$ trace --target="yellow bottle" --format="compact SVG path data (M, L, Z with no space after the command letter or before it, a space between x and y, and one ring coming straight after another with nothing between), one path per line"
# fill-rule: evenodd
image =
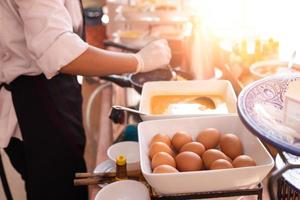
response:
M262 56L262 47L261 40L257 38L255 41L255 45L254 58L254 62L257 62L261 60Z
M126 157L123 155L119 155L116 160L116 180L124 180L128 178L127 175L127 166Z

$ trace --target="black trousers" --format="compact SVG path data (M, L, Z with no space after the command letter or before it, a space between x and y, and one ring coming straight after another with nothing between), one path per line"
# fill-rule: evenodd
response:
M47 81L44 75L34 76L20 76L10 84L10 89L12 93L13 103L15 108L23 139L23 142L13 137L5 150L9 157L13 165L21 175L25 182L28 200L84 200L88 199L87 187L73 187L73 181L75 172L82 172L86 171L85 163L83 157L85 138L82 122L82 105L81 88L74 76L60 74Z

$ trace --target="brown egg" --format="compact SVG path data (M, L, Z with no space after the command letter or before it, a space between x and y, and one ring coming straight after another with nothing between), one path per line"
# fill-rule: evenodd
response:
M206 149L210 149L215 148L219 145L220 137L221 137L221 133L217 129L213 128L207 128L205 129L199 133L196 139L196 141L202 143L205 147Z
M187 143L192 142L192 138L188 133L182 132L177 132L177 134L176 132L172 138L171 142L174 147L175 147L177 151L179 151L183 145Z
M193 152L199 155L200 156L205 152L205 148L204 145L198 142L191 142L187 143L181 147L180 152L189 151Z
M157 153L153 156L153 157L151 161L151 165L152 169L153 169L160 165L169 165L175 168L176 168L176 166L175 159L169 154L165 152L159 152Z
M235 159L238 156L242 154L243 154L243 148L242 144L240 140L237 135L231 134L224 134L221 138L220 143L220 147L221 151L231 158L231 159Z
M168 135L159 133L152 137L152 139L150 143L150 145L155 142L162 142L168 145L169 146L171 146L171 140Z
M181 171L194 171L201 170L203 165L203 163L201 157L197 154L193 152L186 151L178 154L175 159L176 161L176 165L178 170Z
M228 160L222 159L218 159L216 160L211 164L210 169L213 170L220 169L224 169L233 168L233 166Z
M175 168L171 166L167 165L159 165L161 166L156 166L158 167L154 168L153 173L175 173L179 171Z
M226 157L225 160L229 161L231 164L233 160L225 154Z
M149 149L149 155L151 159L156 153L161 152L165 152L171 155L172 157L174 154L172 150L167 144L160 142L156 142L152 144L151 145Z
M255 163L254 159L249 156L245 155L241 155L237 157L233 160L233 163L232 163L235 168L240 167L256 166L256 161Z
M210 150L206 150L202 155L202 157L205 167L207 168L205 169L210 169L211 165L214 161L219 159L223 159L227 160L227 156L222 152L216 149L208 149Z

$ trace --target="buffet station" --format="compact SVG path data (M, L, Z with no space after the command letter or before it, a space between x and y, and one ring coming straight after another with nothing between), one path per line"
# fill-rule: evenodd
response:
M106 151L108 159L96 164L93 172L77 172L74 185L97 185L91 199L100 200L115 200L119 199L142 200L225 199L300 199L300 142L300 73L300 66L296 61L297 53L295 49L286 50L282 59L282 41L274 36L245 35L239 36L215 33L195 8L200 3L196 1L158 1L154 0L120 1L107 0L106 15L109 22L106 26L107 38L104 42L105 47L115 51L136 52L151 41L161 38L167 39L172 50L172 59L170 65L162 69L145 73L118 75L96 78L99 82L112 83L126 91L126 97L139 99L133 104L113 104L108 115L114 125L122 124L123 128Z

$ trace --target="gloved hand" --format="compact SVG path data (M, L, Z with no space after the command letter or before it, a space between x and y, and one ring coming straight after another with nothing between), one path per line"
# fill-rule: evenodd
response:
M146 72L150 71L167 66L169 64L171 57L171 53L167 40L163 39L161 39L152 42L143 48L137 53L133 54L136 58L138 61L138 65L136 71L136 73L142 72Z

